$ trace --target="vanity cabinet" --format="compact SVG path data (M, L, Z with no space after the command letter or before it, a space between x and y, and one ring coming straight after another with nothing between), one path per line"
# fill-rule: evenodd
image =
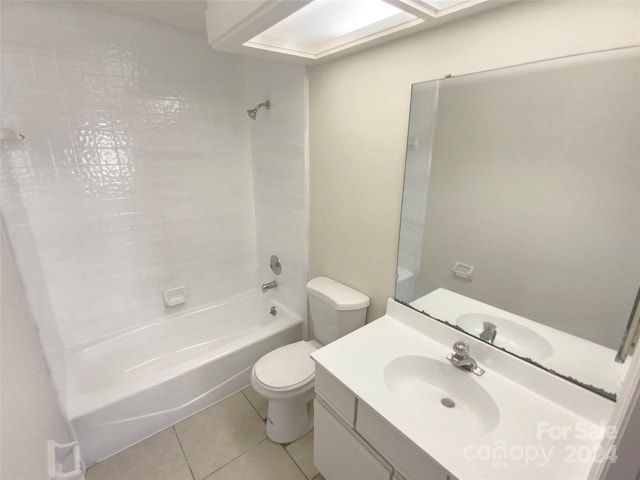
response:
M363 402L358 402L356 430L361 435L368 440L372 447L377 451L394 466L396 478L410 480L450 480L454 478L436 462L400 433L388 422Z
M363 402L358 400L353 393L321 366L316 364L314 415L315 428L314 437L314 461L316 466L327 480L348 480L356 478L365 478L369 480L453 480L452 476Z
M314 419L315 423L314 440L314 461L317 467L327 480L345 480L356 479L379 480L389 480L393 471L392 467L383 459L343 422L338 419L319 399L314 402Z

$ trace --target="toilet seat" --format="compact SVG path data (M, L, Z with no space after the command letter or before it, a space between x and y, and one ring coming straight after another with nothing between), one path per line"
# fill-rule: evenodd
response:
M254 378L266 389L277 392L290 391L298 389L312 382L315 375L315 364L309 355L321 345L315 341L300 341L279 348L262 357L255 365L253 371Z

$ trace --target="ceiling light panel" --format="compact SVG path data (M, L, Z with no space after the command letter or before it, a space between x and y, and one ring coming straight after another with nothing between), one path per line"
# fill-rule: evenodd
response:
M290 53L311 58L319 58L326 52L345 47L363 38L374 36L379 32L388 31L418 20L415 16L381 0L315 0L244 44L246 46Z
M442 17L449 14L458 12L462 10L469 9L485 2L488 0L388 0L391 2L420 16L437 17Z
M463 3L471 3L467 0L418 0L423 3L428 5L434 8L435 10L440 11L456 6Z

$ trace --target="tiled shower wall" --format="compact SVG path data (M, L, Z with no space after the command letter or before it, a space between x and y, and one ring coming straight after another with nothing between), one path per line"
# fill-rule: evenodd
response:
M97 12L79 3L2 1L2 91L3 123L28 136L23 143L2 147L3 215L28 290L42 279L39 297L49 297L63 345L68 347L114 333L173 312L163 307L161 293L164 289L187 284L190 296L187 308L210 303L259 285L258 264L269 260L258 257L255 202L254 177L262 172L254 165L263 158L252 159L251 134L265 118L262 110L253 126L245 111L260 99L249 89L264 71L278 72L278 65L267 61L253 66L253 60L212 51L203 36ZM306 245L304 128L290 140L291 131L276 134L259 149L265 161L283 160L301 167L285 175L287 181L303 186L300 215L277 214L282 223L302 221L304 234L295 237L304 243L295 254L306 279ZM304 96L300 96L271 110L275 117L304 119ZM273 81L304 85L304 68L294 66ZM278 155L280 139L288 139L297 146L285 155ZM273 84L274 94L285 96L286 90ZM247 74L258 75L250 82Z
M411 105L408 132L408 141L406 150L404 183L398 255L398 267L411 276L408 283L403 288L399 282L395 294L396 298L408 302L415 300L415 288L420 278L420 273L428 189L432 150L433 136L435 129L435 117L437 112L438 82L424 82L413 85L411 95Z
M306 124L305 109L298 106L306 104L307 99L305 70L298 65L280 64L262 60L252 60L248 66L248 79L249 105L255 105L269 98L272 105L270 111L260 110L255 122L251 122L251 154L253 161L253 170L259 266L258 271L260 283L276 279L279 286L272 293L277 299L304 318L306 314L307 248L307 225L305 140ZM272 254L278 255L282 265L282 274L276 277L269 268L269 259Z

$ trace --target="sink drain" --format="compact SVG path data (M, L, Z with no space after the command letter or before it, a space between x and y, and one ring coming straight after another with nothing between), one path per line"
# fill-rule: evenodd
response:
M441 404L446 407L449 408L454 408L455 406L455 402L449 398L442 398L441 400Z

